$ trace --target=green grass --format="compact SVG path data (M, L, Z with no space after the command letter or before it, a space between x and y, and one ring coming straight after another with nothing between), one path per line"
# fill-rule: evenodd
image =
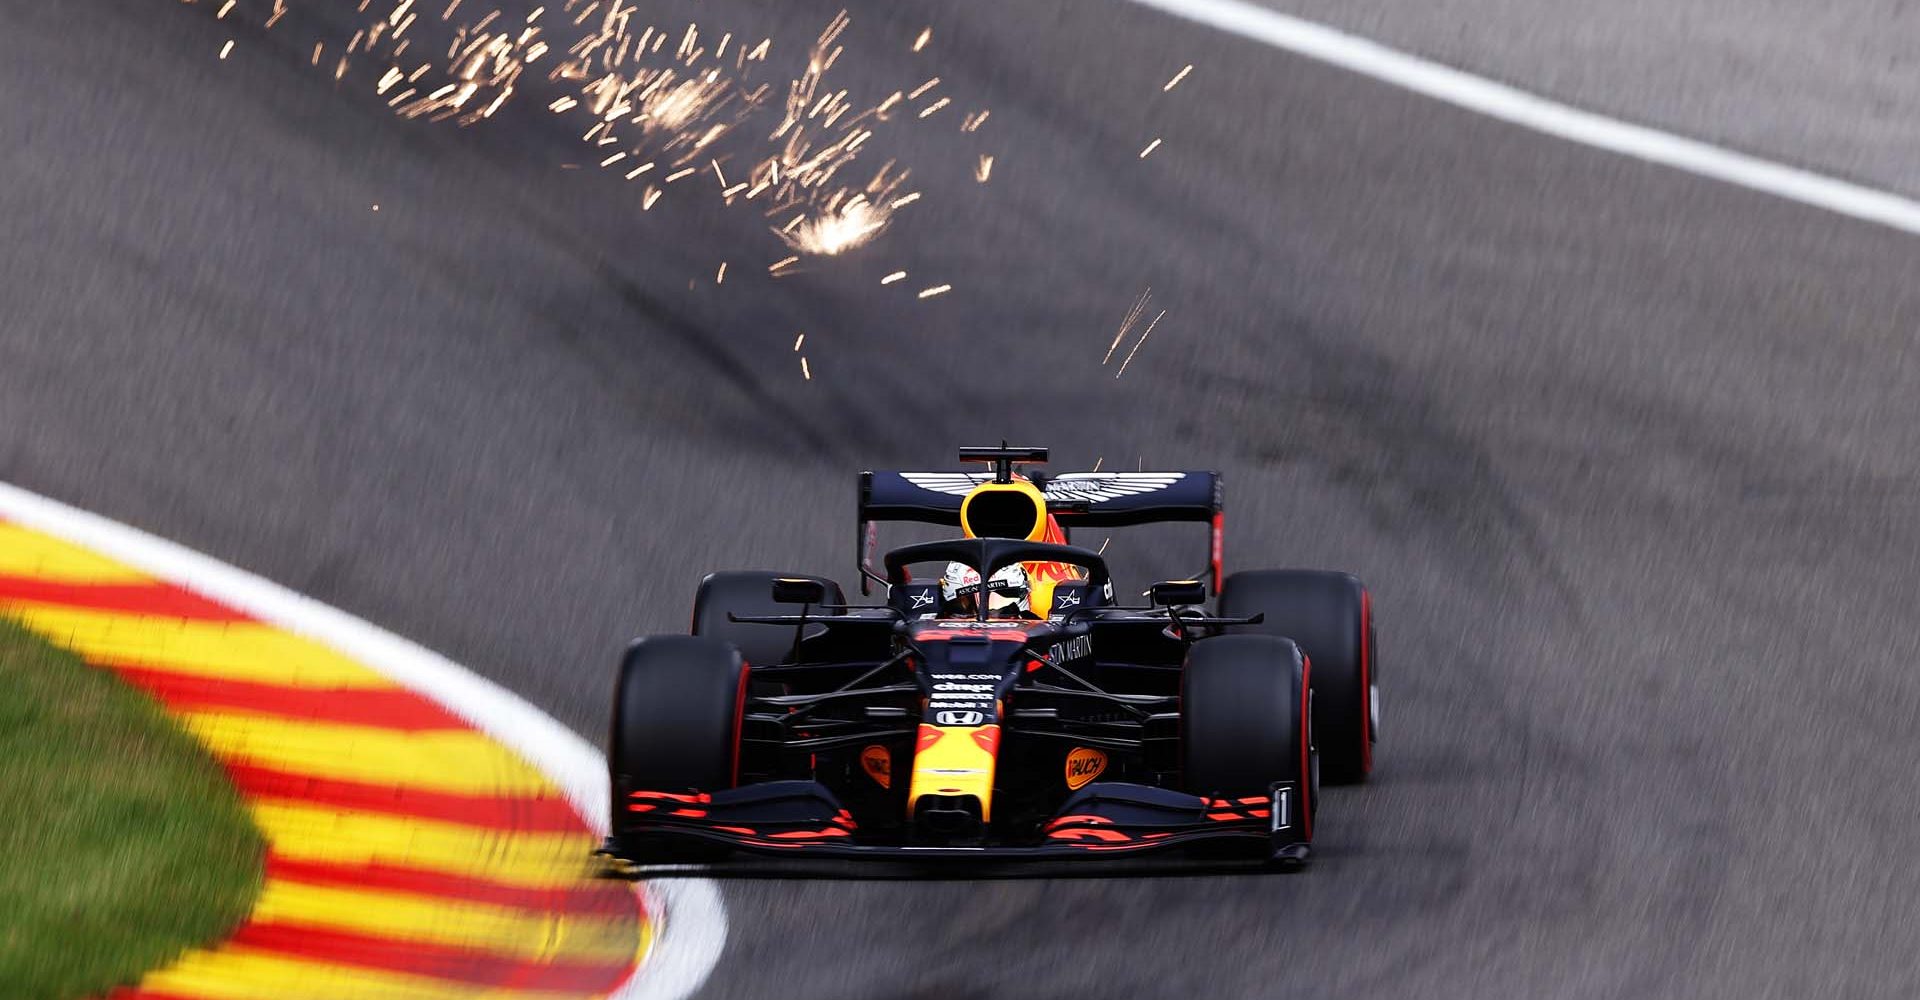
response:
M247 914L258 891L263 843L222 771L197 743L144 693L40 640L10 621L0 620L0 816L6 848L0 855L0 992L11 999L88 997L130 983L191 947L220 940Z

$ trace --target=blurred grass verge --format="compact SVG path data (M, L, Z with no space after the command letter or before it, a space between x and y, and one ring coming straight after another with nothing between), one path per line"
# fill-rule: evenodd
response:
M10 998L74 998L106 993L175 958L186 949L222 939L246 916L259 889L263 842L218 763L150 698L112 675L44 642L11 621L0 619L0 818L7 830L0 866L0 992Z

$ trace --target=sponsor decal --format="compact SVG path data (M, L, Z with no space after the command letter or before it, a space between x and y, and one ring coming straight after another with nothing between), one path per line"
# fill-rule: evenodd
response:
M1098 777L1105 769L1108 759L1104 752L1090 748L1076 747L1067 756L1065 766L1065 780L1069 790L1078 790Z
M911 607L915 609L926 607L931 607L935 601L934 595L930 593L919 593L910 595Z
M1025 627L1025 623L1017 621L941 621L936 623L937 627L948 629L975 630L1000 629L1020 629Z
M1057 663L1092 656L1091 636L1080 636L1061 642L1055 643L1049 648L1048 657Z
M1081 596L1079 591L1057 592L1056 601L1057 607L1061 609L1076 607L1081 603Z
M937 473L903 472L899 474L903 480L922 489L957 496L964 496L972 491L974 487L992 478L992 473Z
M1095 503L1139 495L1165 489L1185 478L1185 473L1068 473L1057 476L1048 481L1045 492L1046 498L1054 502L1078 502Z
M929 675L936 681L975 681L979 680L992 681L1000 681L1004 675L997 673L934 673Z
M933 685L934 691L947 692L991 693L995 688L995 684L985 683L959 683L942 681Z
M862 750L859 756L861 767L869 777L884 789L891 789L891 753L886 747L878 745L869 745Z
M977 710L964 710L962 711L941 711L936 713L935 718L937 724L944 727L963 727L980 725L985 719L985 713Z
M1285 786L1273 790L1270 814L1271 832L1276 833L1291 827L1292 823L1290 812L1291 790Z

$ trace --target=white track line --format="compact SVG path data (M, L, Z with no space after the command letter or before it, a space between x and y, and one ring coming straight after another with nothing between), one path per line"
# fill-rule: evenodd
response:
M1911 233L1920 233L1920 202L1911 199L1579 109L1516 88L1435 63L1335 29L1239 0L1131 0L1131 2L1392 84L1444 102L1563 139L1666 166Z
M321 641L434 701L531 762L561 789L598 835L606 833L608 819L606 760L596 747L516 694L423 647L268 580L134 528L0 482L0 518L77 543L288 630ZM718 961L726 938L727 922L717 889L705 880L668 880L643 886L654 935L652 951L640 970L615 995L632 1000L678 1000L698 990Z

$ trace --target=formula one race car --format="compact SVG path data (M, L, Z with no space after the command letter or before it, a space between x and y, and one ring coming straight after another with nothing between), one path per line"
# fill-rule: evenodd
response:
M611 732L612 834L603 852L641 866L711 860L738 852L912 858L1081 856L1194 847L1210 857L1242 855L1292 868L1308 857L1320 781L1362 781L1371 769L1378 685L1369 593L1347 573L1295 570L1246 571L1221 579L1221 481L1209 472L1017 474L1014 468L1045 461L1045 448L962 448L961 459L991 463L990 473L863 472L859 504L862 594L884 586L884 604L849 605L836 583L820 577L766 572L715 572L699 587L690 635L642 637L629 648L619 669ZM1065 543L1070 528L1167 522L1204 522L1210 529L1209 579L1153 583L1147 606L1121 606L1102 556ZM887 520L958 526L966 537L894 548L873 570L874 525ZM1212 612L1203 607L1209 584L1219 597Z

